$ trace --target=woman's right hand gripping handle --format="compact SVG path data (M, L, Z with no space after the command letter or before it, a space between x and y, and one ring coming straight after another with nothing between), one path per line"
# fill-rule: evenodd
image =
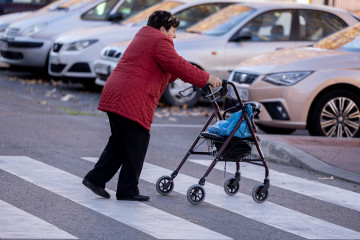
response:
M219 78L212 75L211 74L207 83L210 84L213 88L220 87L222 84L222 82Z

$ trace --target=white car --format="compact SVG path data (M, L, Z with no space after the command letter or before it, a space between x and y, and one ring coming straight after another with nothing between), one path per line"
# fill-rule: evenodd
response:
M0 39L1 60L6 63L13 65L41 68L47 68L47 62L50 50L55 39L61 34L72 29L111 25L111 20L120 20L143 9L152 4L161 0L149 0L145 1L141 0L65 0L55 8L48 11L40 11L10 25L7 29L5 33Z
M232 73L229 79L239 91L244 101L253 101L260 102L264 107L255 120L259 128L268 133L277 134L288 134L298 129L308 129L311 135L334 137L360 137L360 72L359 68L360 62L360 23L335 33L319 41L311 47L288 49L271 52L247 59L240 63Z
M290 48L310 45L322 38L347 26L356 24L360 21L350 13L344 10L316 5L267 2L245 2L238 4L233 4L212 15L195 25L189 28L185 32L177 34L174 44L178 53L191 63L208 72L223 79L227 79L232 71L238 63L246 58L281 48ZM173 84L169 84L163 95L163 99L170 105L195 104L201 95L200 91L186 98L182 98L178 93L186 84L176 80ZM111 71L115 62L119 60L123 50L123 46L119 49L109 49L102 52L101 73L96 81L105 80L104 71L106 64Z
M178 30L189 27L215 12L229 5L240 1L238 0L168 0L157 4L133 16L119 24L115 24L104 27L90 28L79 31L72 31L62 34L56 39L53 47L50 53L49 68L49 75L55 78L64 79L69 79L73 81L81 81L85 86L94 85L96 76L93 63L98 57L102 49L108 45L123 40L131 39L142 26L146 25L148 18L153 11L160 10L166 10L171 12L179 18L181 24Z

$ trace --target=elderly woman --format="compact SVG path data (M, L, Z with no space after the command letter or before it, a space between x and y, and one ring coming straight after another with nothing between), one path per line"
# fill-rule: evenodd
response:
M176 30L179 25L179 20L168 11L156 11L149 17L147 25L141 28L127 48L117 66L107 80L102 93L98 109L106 112L110 121L111 135L106 146L94 168L84 177L83 184L96 194L105 198L110 198L110 194L105 189L105 185L121 167L116 194L117 200L125 200L146 201L150 198L139 194L138 184L150 137L150 129L154 114L160 98L168 83L172 82L177 78L202 88L208 83L213 87L221 86L221 80L197 68L178 55L174 48L173 40L176 36Z

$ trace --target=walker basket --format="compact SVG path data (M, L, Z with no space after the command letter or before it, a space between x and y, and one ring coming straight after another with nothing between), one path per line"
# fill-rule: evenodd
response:
M222 160L238 160L245 157L251 153L252 148L250 144L246 141L230 141L230 142L226 147L221 156ZM214 144L218 152L220 150L224 143L222 142L216 142L215 140Z

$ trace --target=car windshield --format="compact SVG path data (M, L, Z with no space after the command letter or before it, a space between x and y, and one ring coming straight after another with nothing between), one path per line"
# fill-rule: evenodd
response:
M135 25L145 25L150 15L155 11L160 10L171 11L172 9L181 5L185 3L174 1L169 1L165 2L159 3L153 6L146 9L122 22L123 25L130 25L128 24Z
M204 34L209 35L220 35L224 34L230 30L240 22L249 16L249 15L256 10L246 6L236 5L231 5L227 7L208 17L196 24L186 30L188 32L192 32Z
M314 47L319 48L335 50L348 51L353 51L360 52L360 24L357 24L357 25L349 27L333 34L314 44Z
M98 0L65 0L60 3L60 4L56 2L54 3L54 7L52 6L51 5L49 9L53 11L60 10L64 10L75 9L91 3L96 1Z

